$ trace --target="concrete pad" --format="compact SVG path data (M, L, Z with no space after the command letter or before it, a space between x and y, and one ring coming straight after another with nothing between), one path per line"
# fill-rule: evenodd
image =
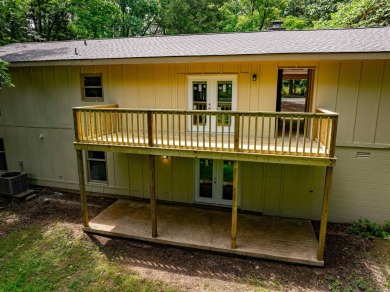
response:
M84 228L84 231L96 234L139 240L205 250L248 256L316 266L323 266L325 262L316 260L318 244L311 222L306 220L247 214L238 214L237 239L237 249L230 249L231 225L231 214L230 209L223 210L205 209L197 207L170 205L158 203L157 212L158 238L152 238L151 233L150 205L142 202L118 200L89 222L89 227Z

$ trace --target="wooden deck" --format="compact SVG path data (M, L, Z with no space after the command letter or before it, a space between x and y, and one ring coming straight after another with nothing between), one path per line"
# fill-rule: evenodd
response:
M89 222L89 227L85 227L83 231L102 235L132 239L197 249L254 257L315 266L323 266L325 262L317 260L318 243L312 226L309 220L292 219L286 218L244 214L238 214L237 237L237 249L231 249L231 224L232 216L231 209L221 210L205 209L193 207L159 204L157 205L158 237L152 237L152 226L150 205L145 203L123 200L118 200L104 211Z
M334 151L338 117L336 113L320 109L315 113L240 112L236 111L195 111L170 110L134 109L119 109L117 105L98 106L74 108L75 146L77 150L95 150L157 155L165 155L195 157L199 151L204 154L203 158L217 158L238 160L272 162L270 156L274 156L275 163L288 163L289 158L291 163L332 166L335 162ZM282 161L278 157L286 157Z

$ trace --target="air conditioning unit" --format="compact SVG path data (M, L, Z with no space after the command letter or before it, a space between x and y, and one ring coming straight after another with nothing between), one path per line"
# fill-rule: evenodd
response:
M3 194L10 195L14 195L24 191L27 190L28 186L28 182L27 173L23 172L7 172L0 175L0 193Z

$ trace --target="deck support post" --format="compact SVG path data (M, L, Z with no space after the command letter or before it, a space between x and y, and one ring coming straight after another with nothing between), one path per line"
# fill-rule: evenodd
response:
M79 181L80 194L82 211L83 220L83 224L84 228L89 226L88 215L87 198L86 195L85 180L85 176L83 158L83 154L82 150L76 150L78 167Z
M319 240L317 256L317 260L319 261L323 261L324 257L325 242L327 225L328 217L329 201L331 184L333 172L333 167L328 167L326 168L326 172L325 183L323 200L322 211L321 220L320 225Z
M233 186L232 207L232 216L231 245L231 249L235 249L237 245L236 243L237 227L237 222L238 202L238 161L234 161L233 178Z
M153 155L149 155L149 162L150 182L150 202L151 210L152 230L152 236L153 238L157 237L157 225L156 204L156 194L155 173L155 156Z

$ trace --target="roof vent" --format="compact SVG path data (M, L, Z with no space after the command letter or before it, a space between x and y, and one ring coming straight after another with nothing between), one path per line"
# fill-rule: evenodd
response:
M267 28L268 31L277 30L287 30L281 26L283 23L283 21L281 20L275 20L270 22L271 26Z
M356 157L357 158L370 158L370 152L357 152Z

